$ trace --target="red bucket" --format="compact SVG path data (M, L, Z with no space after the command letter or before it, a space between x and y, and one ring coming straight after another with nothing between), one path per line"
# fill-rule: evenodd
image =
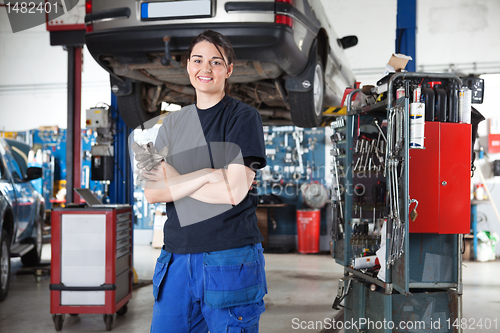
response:
M298 253L319 253L320 220L320 209L306 209L304 210L297 210L297 223L298 245Z

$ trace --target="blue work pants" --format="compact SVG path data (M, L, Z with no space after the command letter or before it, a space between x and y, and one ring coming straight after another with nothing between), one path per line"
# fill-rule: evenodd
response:
M259 329L259 322L260 316L265 310L263 298L267 290L264 266L263 250L261 244L256 244L233 249L211 252L191 254L172 254L162 249L160 256L157 261L153 281L153 291L155 299L151 329L152 333L166 332L171 333L236 333L257 333Z

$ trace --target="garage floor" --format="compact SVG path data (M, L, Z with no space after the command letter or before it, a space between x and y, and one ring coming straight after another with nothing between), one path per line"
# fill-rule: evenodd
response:
M295 331L308 332L318 332L322 330L293 330L293 319L304 321L320 321L334 317L337 312L330 308L337 291L337 280L343 276L342 267L334 263L329 254L302 255L298 254L266 254L266 268L269 293L265 298L267 311L261 316L260 333L286 333ZM32 271L23 267L18 259L14 259L12 266L12 279L8 297L0 306L0 332L55 332L50 313L49 276L42 277L41 281L37 283ZM476 320L490 318L493 324L497 322L499 328L487 330L478 328L465 330L462 332L500 332L500 279L500 261L485 263L465 262L463 282L464 280L463 314L466 319L472 318ZM149 331L153 304L152 285L147 283L152 276L155 261L160 251L149 246L138 245L134 247L134 265L141 287L135 288L125 316L117 316L112 331L136 333ZM93 314L85 314L74 317L66 316L63 326L62 332L105 332L105 325L101 315ZM44 245L43 254L44 262L48 264L50 259L50 245Z

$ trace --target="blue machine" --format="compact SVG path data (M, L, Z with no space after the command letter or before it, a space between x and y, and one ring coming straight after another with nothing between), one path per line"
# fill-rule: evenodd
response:
M40 150L42 154L42 162L39 166L43 168L43 175L39 190L45 198L46 205L46 209L52 209L52 204L50 200L54 198L61 187L65 187L64 182L66 178L66 129L53 129L43 130L37 129L30 131L35 152ZM103 183L90 180L90 151L91 147L95 142L96 136L94 132L86 130L82 130L82 171L80 187L91 189L99 199L102 199L103 191Z

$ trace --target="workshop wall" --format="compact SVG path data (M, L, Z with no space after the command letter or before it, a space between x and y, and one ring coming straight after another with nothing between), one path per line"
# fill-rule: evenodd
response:
M500 40L497 35L500 30L500 0L473 0L467 1L445 0L417 0L417 39L416 43L417 71L436 72L446 71L453 67L457 68L465 74L476 73L500 73L500 62L497 57L500 50ZM358 45L345 51L358 81L364 84L374 84L384 73L386 63L395 49L397 0L384 0L380 1L358 0L354 6L352 2L340 0L323 0L324 10L333 16L334 28L340 37L352 34L358 35Z
M58 126L62 128L67 128L67 69L68 57L62 46L50 46L50 37L44 25L39 26L13 34L11 30L5 8L0 6L0 131L25 131L43 126ZM83 57L82 90L82 127L84 127L85 110L100 102L110 103L109 76L94 60L90 54L85 49Z

